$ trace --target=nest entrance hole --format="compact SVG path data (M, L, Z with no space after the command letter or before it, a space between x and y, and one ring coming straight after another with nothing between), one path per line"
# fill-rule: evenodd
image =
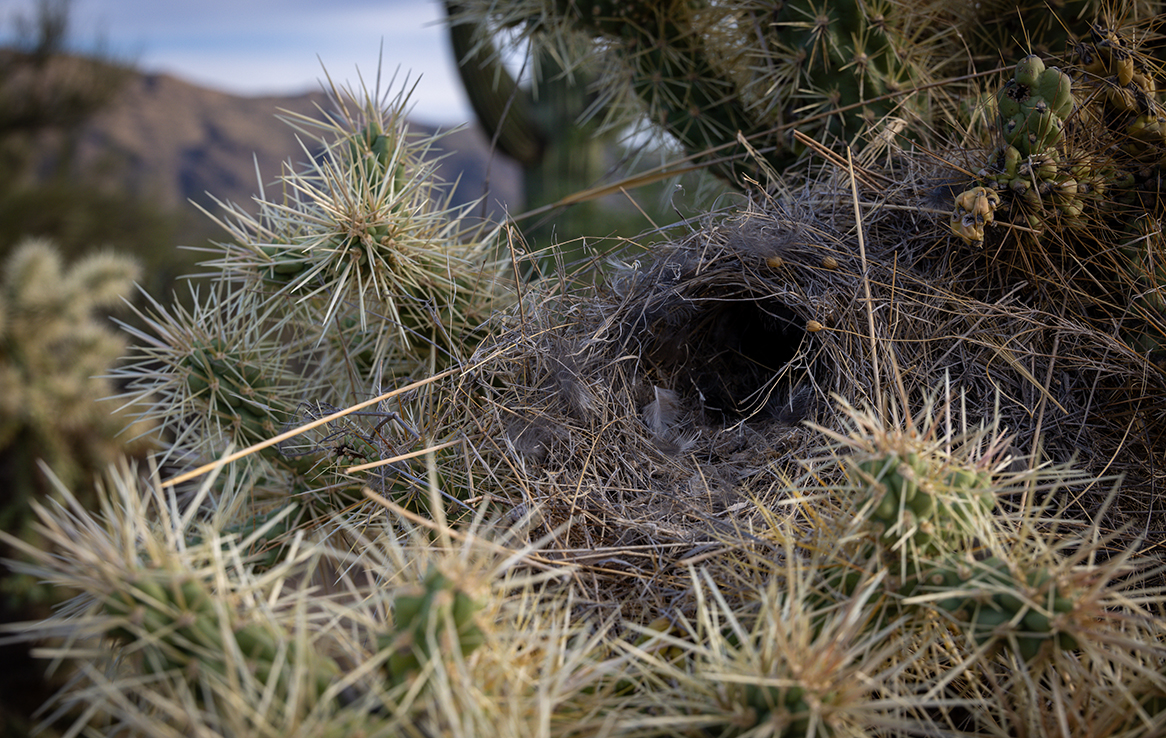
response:
M753 294L699 300L697 313L671 337L657 335L656 349L651 357L661 377L670 377L677 392L691 395L700 402L707 422L728 426L743 421L765 424L772 421L797 422L806 413L796 388L805 377L805 368L795 368L792 362L799 354L806 336L804 321L790 308L775 297Z

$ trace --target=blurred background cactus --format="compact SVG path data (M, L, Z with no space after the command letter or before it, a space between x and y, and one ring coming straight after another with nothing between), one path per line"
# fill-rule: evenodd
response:
M592 101L586 79L573 77L550 53L541 53L529 61L529 76L535 81L530 89L520 87L505 64L500 51L480 25L463 22L458 2L446 2L446 10L450 20L450 40L463 84L478 119L498 151L523 165L524 209L534 210L601 183L609 167L616 136L602 133L597 120L584 120ZM534 249L547 247L555 235L560 240L570 240L575 234L602 235L597 233L599 206L593 202L582 202L524 229L525 239Z
M518 69L513 69L512 33L504 29L501 33L467 11L460 2L445 2L449 23L449 36L463 86L479 123L498 152L522 165L525 218L519 221L527 249L540 252L539 272L551 274L559 263L576 264L640 235L654 225L674 218L666 186L654 183L655 177L631 185L628 176L650 167L657 144L645 138L630 137L627 132L607 121L614 112L599 98L593 69L571 65L561 51L531 43ZM637 191L634 200L627 190L634 187ZM674 174L670 185L680 180Z
M93 254L67 266L54 244L43 239L27 239L5 258L0 293L0 528L28 543L48 544L32 530L32 500L45 501L55 496L54 478L70 486L81 499L93 503L92 480L121 455L145 456L153 441L149 424L130 424L128 415L116 412L116 406L98 402L116 392L107 375L125 350L126 341L107 320L106 313L128 298L140 270L133 260L111 254ZM0 569L0 621L6 622L44 616L62 595L44 582L12 574L7 566ZM6 695L16 698L28 691L34 693L38 681L18 672L17 665L26 663L26 653L9 644L3 650L8 667L2 675ZM17 709L8 720L16 732L23 730L19 711L28 705L12 703ZM6 545L0 551L7 558L15 553Z
M5 485L4 530L20 530L19 520L30 513L26 501L51 489L47 479L35 468L35 460L42 460L64 484L74 487L91 474L104 469L128 443L149 444L148 427L126 428L126 417L96 403L113 393L113 385L104 376L125 351L126 340L101 320L100 310L114 308L130 294L139 270L132 260L109 254L95 254L67 267L52 243L30 239L21 244L5 261L0 311L4 321L0 326L0 394L3 398L0 429Z
M194 262L178 258L158 245L172 243L187 223L183 216L138 195L108 187L105 177L123 163L115 156L106 157L101 165L83 164L78 155L85 126L112 106L135 73L128 61L107 55L98 45L87 57L69 51L78 43L70 15L70 0L40 0L30 12L13 11L0 18L10 42L0 49L0 252L8 253L28 235L51 239L67 260L81 256L96 247L108 247L132 255L146 268L143 277L151 290L166 289L178 270L189 269Z

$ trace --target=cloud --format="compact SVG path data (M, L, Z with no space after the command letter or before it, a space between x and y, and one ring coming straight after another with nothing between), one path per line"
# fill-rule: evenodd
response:
M286 94L317 88L326 68L334 81L359 87L358 69L369 87L374 85L379 58L386 81L399 68L398 79L423 77L414 97L416 118L435 123L459 123L473 117L460 85L442 21L444 11L439 3L410 0L332 0L327 4L312 0L202 0L182 3L153 0L74 0L71 19L74 37L84 46L99 39L112 56L131 60L146 70L170 73L193 82L237 94ZM36 0L14 0L14 9L31 15Z

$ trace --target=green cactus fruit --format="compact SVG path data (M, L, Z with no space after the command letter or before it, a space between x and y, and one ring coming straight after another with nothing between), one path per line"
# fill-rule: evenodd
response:
M1012 94L1009 94L1004 91L1010 89L1007 83L1001 90L997 92L996 104L998 115L1001 120L1006 120L1021 114L1021 107L1020 100Z
M1037 55L1028 55L1016 63L1014 74L1014 79L1017 84L1027 87L1032 87L1036 86L1046 68L1042 60Z
M1007 182L1015 181L1018 177L1018 171L1022 158L1019 150L1012 146L1007 146L1002 149L1002 167L1003 176L1002 181Z
M1069 205L1074 203L1080 191L1077 180L1070 177L1066 177L1055 181L1052 194L1055 203L1063 205Z
M1017 149L1022 156L1041 154L1060 143L1063 138L1064 120L1071 113L1074 103L1071 88L1071 79L1058 68L1047 68L1037 56L1031 55L1019 61L1014 70L1014 76L996 93L1001 132L1007 144Z
M1040 107L1018 114L1003 122L1002 132L1008 144L1015 147L1024 155L1041 153L1060 142L1063 136L1063 122L1046 107Z
M1016 64L1013 76L996 93L997 126L1004 142L994 153L988 166L978 172L979 183L958 196L950 225L952 232L970 245L979 246L984 238L984 225L992 223L998 202L978 193L982 189L993 190L1025 203L1021 215L1034 230L1043 230L1050 205L1069 224L1079 223L1087 198L1097 199L1093 173L1088 165L1062 161L1065 125L1076 104L1070 77L1057 67L1046 67L1038 56L1029 55Z
M1072 92L1072 84L1070 76L1055 68L1045 70L1038 84L1037 92L1043 99L1049 102L1053 114L1062 120L1066 119L1072 112L1075 101Z

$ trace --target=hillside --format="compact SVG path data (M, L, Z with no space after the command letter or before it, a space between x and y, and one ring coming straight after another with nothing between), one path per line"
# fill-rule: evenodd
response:
M189 201L211 205L211 196L246 206L257 191L256 166L267 185L277 177L283 160L304 161L305 155L293 129L275 117L283 110L313 114L318 106L328 109L327 98L323 91L288 97L242 97L200 87L163 74L136 74L113 103L85 128L77 152L82 165L98 167L109 184L151 199L167 208L191 208ZM483 183L490 177L490 200L497 214L499 202L520 206L519 167L498 156L491 162L487 140L477 129L467 128L450 133L444 140L440 175L450 181L462 178L456 200L462 203L483 195ZM435 129L418 124L420 130L431 131Z

